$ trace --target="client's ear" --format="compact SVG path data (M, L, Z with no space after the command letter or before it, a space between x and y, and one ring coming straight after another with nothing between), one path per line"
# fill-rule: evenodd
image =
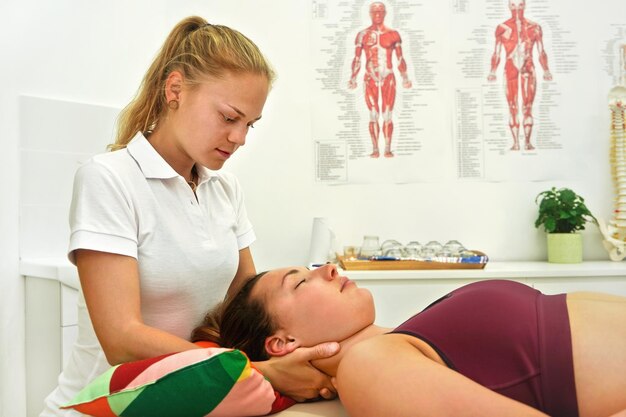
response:
M279 332L273 335L266 338L265 343L265 349L267 353L271 356L283 356L294 351L294 350L300 346L299 343L295 339L284 333L279 331Z

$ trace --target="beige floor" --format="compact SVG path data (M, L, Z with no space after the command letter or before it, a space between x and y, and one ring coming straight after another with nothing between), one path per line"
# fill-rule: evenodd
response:
M324 401L309 403L297 404L282 412L275 414L276 417L348 417L348 416L339 400L334 400L330 401Z

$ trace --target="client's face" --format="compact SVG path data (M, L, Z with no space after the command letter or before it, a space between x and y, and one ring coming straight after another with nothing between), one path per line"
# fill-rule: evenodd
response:
M368 290L361 288L344 276L340 276L335 265L326 265L312 270L302 267L284 268L270 271L261 278L253 290L251 296L264 302L267 309L276 319L282 331L294 338L299 346L312 346L325 341L342 341L374 322L375 314L372 296Z

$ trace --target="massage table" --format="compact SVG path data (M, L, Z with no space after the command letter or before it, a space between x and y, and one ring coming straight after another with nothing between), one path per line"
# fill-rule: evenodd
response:
M330 401L322 401L306 403L300 403L274 415L277 417L349 417L339 400L335 399Z

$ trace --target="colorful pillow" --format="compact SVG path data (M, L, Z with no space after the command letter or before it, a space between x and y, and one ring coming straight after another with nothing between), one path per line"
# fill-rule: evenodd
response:
M61 408L71 408L81 413L97 417L152 417L253 416L271 414L287 408L296 403L289 398L281 396L252 364L244 353L238 350L212 347L196 349L118 365L114 366L94 380L77 395L72 402Z

